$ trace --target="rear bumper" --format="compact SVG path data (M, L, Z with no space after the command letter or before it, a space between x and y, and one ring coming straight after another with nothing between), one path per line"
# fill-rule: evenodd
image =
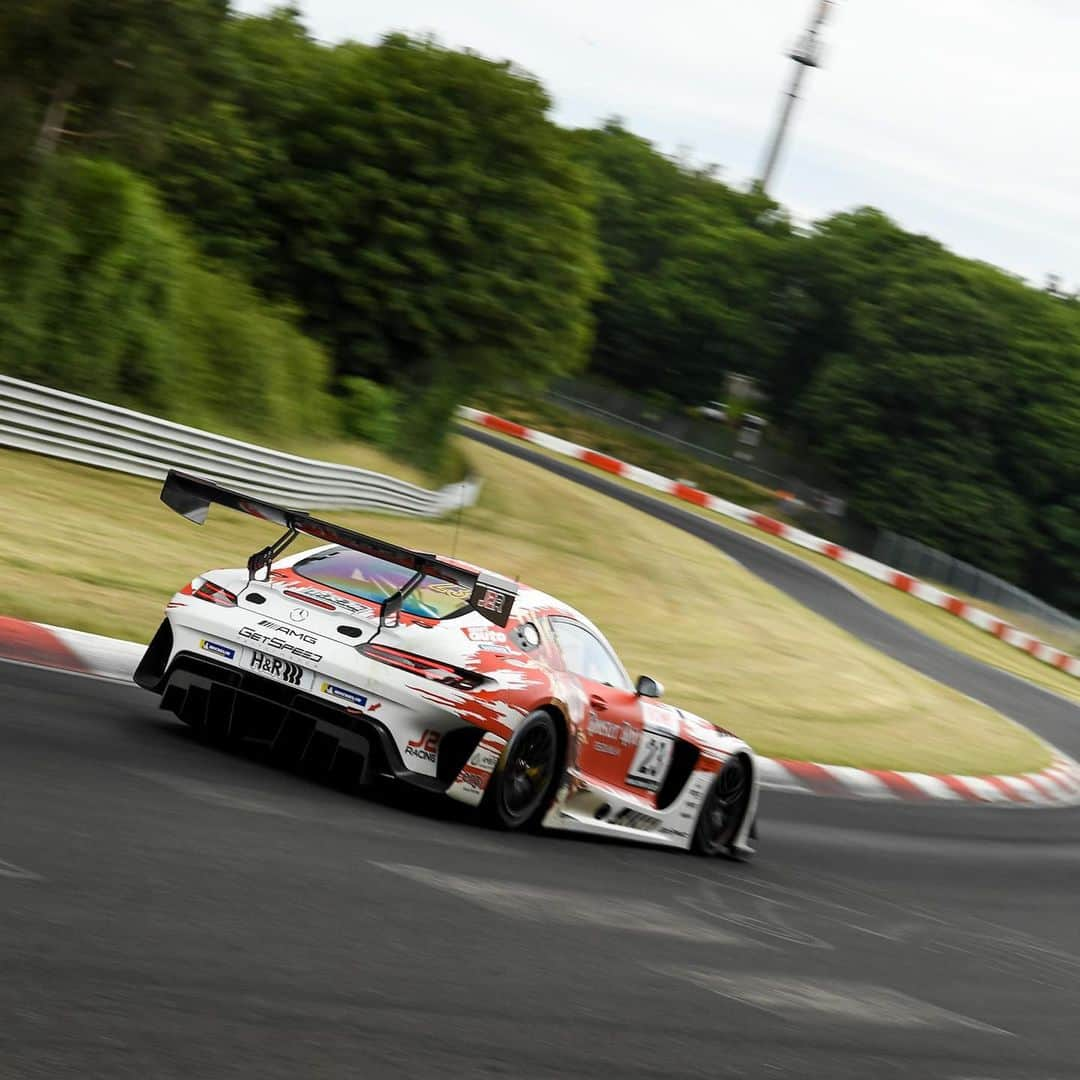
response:
M441 739L435 777L407 769L389 729L372 715L336 704L258 674L202 656L180 651L164 671L173 639L166 622L154 637L134 677L138 685L161 695L161 705L187 723L210 734L265 747L279 760L301 763L362 782L382 774L430 792L443 793L453 783L486 732L469 724L445 733Z

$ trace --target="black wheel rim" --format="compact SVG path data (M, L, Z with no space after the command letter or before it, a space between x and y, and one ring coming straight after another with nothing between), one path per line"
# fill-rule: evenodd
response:
M735 758L725 765L713 787L705 812L708 838L714 845L730 841L741 819L749 789L749 777L741 759Z
M542 721L527 729L511 748L501 785L502 804L507 816L515 820L525 818L534 811L546 793L555 769L556 746L554 732Z

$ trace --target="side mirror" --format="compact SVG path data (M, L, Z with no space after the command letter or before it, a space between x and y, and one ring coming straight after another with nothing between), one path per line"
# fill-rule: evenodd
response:
M638 679L635 686L635 691L638 696L658 699L662 697L663 693L663 685L648 675L641 675Z
M404 598L399 590L389 596L382 602L379 619L381 628L397 628Z

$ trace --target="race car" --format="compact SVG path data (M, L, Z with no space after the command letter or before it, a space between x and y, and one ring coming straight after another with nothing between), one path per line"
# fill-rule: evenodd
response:
M413 550L171 470L160 495L169 508L202 525L213 503L253 515L284 530L277 542L252 554L244 568L208 570L176 592L135 673L136 683L160 696L161 706L207 736L261 746L278 758L304 763L356 788L385 776L477 808L500 828L562 830L627 838L714 855L749 857L758 800L758 776L754 753L745 742L699 717L661 701L662 687L648 675L633 682L602 633L580 612L545 593L458 560ZM321 545L285 557L286 548L301 535L318 539Z

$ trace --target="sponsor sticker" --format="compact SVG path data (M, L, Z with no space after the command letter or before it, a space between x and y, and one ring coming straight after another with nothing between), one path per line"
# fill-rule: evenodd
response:
M315 641L313 637L290 627L281 627L271 622L264 620L260 627L271 627L273 632L266 632L262 629L244 627L238 632L238 636L263 646L289 653L293 658L316 663L322 660L322 655L304 648L291 639L295 637L309 644ZM279 635L283 633L289 635L288 639Z
M665 826L660 829L661 834L682 839L687 839L689 836L689 832L685 830L669 826Z
M317 603L328 605L335 609L346 611L353 615L370 619L375 617L372 609L336 593L305 585L291 585L289 591L303 597L308 598Z
M601 718L594 712L590 712L587 728L589 736L594 739L608 740L613 743L617 743L619 747L637 746L640 738L640 733L637 728L629 724L615 722ZM613 749L607 752L617 753L618 749ZM598 743L596 749L601 749Z
M316 644L317 640L315 636L302 630L269 620L261 620L258 626L274 630L284 635L294 637L308 644ZM297 609L296 610L301 611L304 609Z
M491 627L465 627L464 631L470 641L484 643L498 644L506 642L506 635L502 630Z
M362 708L367 705L367 700L366 696L355 691L326 682L321 683L321 691L329 696L346 701L355 706Z
M235 657L235 650L219 643L204 639L200 641L200 647L204 650L231 660Z
M484 751L475 753L471 759L470 763L474 765L479 769L489 771L494 769L498 765L499 755L486 750Z
M491 612L499 617L509 611L513 598L508 593L489 587L482 587L474 591L474 604L477 609Z
M458 599L467 600L470 594L468 589L462 585L450 582L438 582L426 587L428 591Z
M644 813L627 808L624 808L611 819L613 823L624 827L637 829L645 831L656 831L661 825L661 820Z
M475 792L484 792L491 775L475 767L472 763L468 763L463 768L458 777L456 782Z
M272 656L253 650L250 662L250 666L261 673L269 675L293 686L300 686L304 670L298 665L281 657Z
M412 757L434 764L437 759L438 748L441 736L439 732L432 730L425 730L418 738L408 743L405 750L405 756Z

